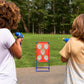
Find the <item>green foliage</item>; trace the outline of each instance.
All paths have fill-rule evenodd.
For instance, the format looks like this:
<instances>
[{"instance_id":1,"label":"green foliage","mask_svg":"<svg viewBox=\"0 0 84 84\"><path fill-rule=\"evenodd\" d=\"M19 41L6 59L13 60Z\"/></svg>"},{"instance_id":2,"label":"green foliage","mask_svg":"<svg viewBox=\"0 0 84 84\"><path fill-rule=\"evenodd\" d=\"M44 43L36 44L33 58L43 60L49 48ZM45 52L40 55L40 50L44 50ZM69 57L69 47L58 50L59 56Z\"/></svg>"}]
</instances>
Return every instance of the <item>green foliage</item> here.
<instances>
[{"instance_id":1,"label":"green foliage","mask_svg":"<svg viewBox=\"0 0 84 84\"><path fill-rule=\"evenodd\" d=\"M11 0L6 0L9 1L11 2Z\"/></svg>"},{"instance_id":2,"label":"green foliage","mask_svg":"<svg viewBox=\"0 0 84 84\"><path fill-rule=\"evenodd\" d=\"M69 33L69 31L73 22L74 18L79 15L79 14L84 13L84 0L71 0L71 2L70 4L70 0L8 0L6 1L11 1L15 3L20 9L22 18L23 20L21 20L20 24L18 26L18 30L21 31L25 31L24 28L23 22L24 20L24 22L26 25L27 28L31 33L34 28L34 32L37 33L41 33L41 32L45 33L49 33L54 32L54 26L56 29L56 33L60 33L61 30L61 32L65 31L65 33Z\"/></svg>"},{"instance_id":3,"label":"green foliage","mask_svg":"<svg viewBox=\"0 0 84 84\"><path fill-rule=\"evenodd\" d=\"M82 13L84 13L84 3L80 3L79 9L80 11L79 10L80 15Z\"/></svg>"}]
</instances>

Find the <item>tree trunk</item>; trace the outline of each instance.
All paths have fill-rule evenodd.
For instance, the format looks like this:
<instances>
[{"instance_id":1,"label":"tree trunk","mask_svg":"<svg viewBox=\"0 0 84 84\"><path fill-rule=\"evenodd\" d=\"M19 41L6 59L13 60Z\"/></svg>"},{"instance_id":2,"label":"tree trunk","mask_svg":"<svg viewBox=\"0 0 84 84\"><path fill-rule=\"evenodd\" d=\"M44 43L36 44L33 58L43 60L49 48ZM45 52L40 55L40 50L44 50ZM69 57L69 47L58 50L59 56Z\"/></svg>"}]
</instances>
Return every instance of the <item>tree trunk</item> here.
<instances>
[{"instance_id":1,"label":"tree trunk","mask_svg":"<svg viewBox=\"0 0 84 84\"><path fill-rule=\"evenodd\" d=\"M62 24L65 24L64 15L62 18ZM63 25L63 34L65 34L65 25Z\"/></svg>"},{"instance_id":2,"label":"tree trunk","mask_svg":"<svg viewBox=\"0 0 84 84\"><path fill-rule=\"evenodd\" d=\"M22 21L23 23L24 29L26 33L30 31L28 30L26 25L22 17Z\"/></svg>"},{"instance_id":3,"label":"tree trunk","mask_svg":"<svg viewBox=\"0 0 84 84\"><path fill-rule=\"evenodd\" d=\"M40 35L40 31L41 31L39 26L38 28L38 32Z\"/></svg>"},{"instance_id":4,"label":"tree trunk","mask_svg":"<svg viewBox=\"0 0 84 84\"><path fill-rule=\"evenodd\" d=\"M34 23L33 21L32 28L32 32L34 35Z\"/></svg>"},{"instance_id":5,"label":"tree trunk","mask_svg":"<svg viewBox=\"0 0 84 84\"><path fill-rule=\"evenodd\" d=\"M56 28L55 23L55 19L54 17L54 22L53 26L54 30L54 34L56 34ZM55 17L55 5L53 0L53 14Z\"/></svg>"},{"instance_id":6,"label":"tree trunk","mask_svg":"<svg viewBox=\"0 0 84 84\"><path fill-rule=\"evenodd\" d=\"M44 29L41 29L41 32L39 33L44 34Z\"/></svg>"},{"instance_id":7,"label":"tree trunk","mask_svg":"<svg viewBox=\"0 0 84 84\"><path fill-rule=\"evenodd\" d=\"M28 29L30 33L30 19L28 17Z\"/></svg>"},{"instance_id":8,"label":"tree trunk","mask_svg":"<svg viewBox=\"0 0 84 84\"><path fill-rule=\"evenodd\" d=\"M30 33L30 17L29 19L30 15L30 0L27 0L27 2L28 6L27 4L28 16L27 20L28 22L28 29Z\"/></svg>"},{"instance_id":9,"label":"tree trunk","mask_svg":"<svg viewBox=\"0 0 84 84\"><path fill-rule=\"evenodd\" d=\"M55 21L53 27L54 25L54 34L56 34L56 32Z\"/></svg>"}]
</instances>

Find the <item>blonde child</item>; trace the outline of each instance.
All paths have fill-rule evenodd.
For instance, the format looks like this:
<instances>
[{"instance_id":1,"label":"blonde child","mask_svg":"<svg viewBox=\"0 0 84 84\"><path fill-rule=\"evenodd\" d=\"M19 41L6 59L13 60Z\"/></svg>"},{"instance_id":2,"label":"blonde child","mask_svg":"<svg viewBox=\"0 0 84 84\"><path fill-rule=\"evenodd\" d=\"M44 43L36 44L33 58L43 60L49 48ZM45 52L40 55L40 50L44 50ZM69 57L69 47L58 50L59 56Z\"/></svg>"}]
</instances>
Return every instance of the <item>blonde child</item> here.
<instances>
[{"instance_id":1,"label":"blonde child","mask_svg":"<svg viewBox=\"0 0 84 84\"><path fill-rule=\"evenodd\" d=\"M64 84L84 84L84 14L81 14L77 17L76 18L73 22L72 27L72 28L71 32L72 36L69 41L68 41L60 52L62 62L66 62L66 70Z\"/></svg>"}]
</instances>

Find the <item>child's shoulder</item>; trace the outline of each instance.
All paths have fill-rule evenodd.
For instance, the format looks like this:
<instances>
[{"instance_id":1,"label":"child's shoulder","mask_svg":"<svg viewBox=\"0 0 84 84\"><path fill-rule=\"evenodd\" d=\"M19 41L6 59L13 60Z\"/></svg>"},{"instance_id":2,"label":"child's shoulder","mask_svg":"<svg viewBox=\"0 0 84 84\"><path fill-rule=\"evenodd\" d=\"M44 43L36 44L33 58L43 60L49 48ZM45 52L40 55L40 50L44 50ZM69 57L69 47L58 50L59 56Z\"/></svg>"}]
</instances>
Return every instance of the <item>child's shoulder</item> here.
<instances>
[{"instance_id":1,"label":"child's shoulder","mask_svg":"<svg viewBox=\"0 0 84 84\"><path fill-rule=\"evenodd\" d=\"M1 30L5 31L3 30L8 31L10 30L7 28L1 28L0 30Z\"/></svg>"},{"instance_id":2,"label":"child's shoulder","mask_svg":"<svg viewBox=\"0 0 84 84\"><path fill-rule=\"evenodd\" d=\"M75 44L77 44L84 43L84 42L83 42L79 39L75 37L71 37L70 39L70 43L74 45Z\"/></svg>"},{"instance_id":3,"label":"child's shoulder","mask_svg":"<svg viewBox=\"0 0 84 84\"><path fill-rule=\"evenodd\" d=\"M7 35L11 33L11 31L10 30L6 28L2 28L1 30L0 28L0 34L3 35Z\"/></svg>"},{"instance_id":4,"label":"child's shoulder","mask_svg":"<svg viewBox=\"0 0 84 84\"><path fill-rule=\"evenodd\" d=\"M1 28L0 31L6 32L10 32L11 31L7 28Z\"/></svg>"},{"instance_id":5,"label":"child's shoulder","mask_svg":"<svg viewBox=\"0 0 84 84\"><path fill-rule=\"evenodd\" d=\"M75 37L71 37L70 39L71 41L75 41L79 40L79 39Z\"/></svg>"},{"instance_id":6,"label":"child's shoulder","mask_svg":"<svg viewBox=\"0 0 84 84\"><path fill-rule=\"evenodd\" d=\"M75 37L71 37L69 40L69 43L73 43L72 44L79 41L79 39Z\"/></svg>"}]
</instances>

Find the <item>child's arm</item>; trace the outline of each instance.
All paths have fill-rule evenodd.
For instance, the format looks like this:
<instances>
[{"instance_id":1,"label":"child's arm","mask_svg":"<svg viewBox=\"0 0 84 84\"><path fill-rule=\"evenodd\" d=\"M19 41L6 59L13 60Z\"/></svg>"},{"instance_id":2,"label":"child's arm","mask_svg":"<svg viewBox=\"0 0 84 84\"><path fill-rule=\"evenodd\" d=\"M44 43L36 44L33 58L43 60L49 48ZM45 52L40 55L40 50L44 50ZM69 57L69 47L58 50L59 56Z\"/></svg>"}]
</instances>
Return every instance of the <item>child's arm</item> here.
<instances>
[{"instance_id":1,"label":"child's arm","mask_svg":"<svg viewBox=\"0 0 84 84\"><path fill-rule=\"evenodd\" d=\"M21 44L23 39L20 38L16 39L15 43L10 47L11 54L12 52L14 56L15 57L19 59L21 58L22 54L22 49L20 44L20 42Z\"/></svg>"},{"instance_id":2,"label":"child's arm","mask_svg":"<svg viewBox=\"0 0 84 84\"><path fill-rule=\"evenodd\" d=\"M67 62L71 55L71 38L65 45L63 48L59 53L61 56L61 61L63 62Z\"/></svg>"},{"instance_id":3,"label":"child's arm","mask_svg":"<svg viewBox=\"0 0 84 84\"><path fill-rule=\"evenodd\" d=\"M62 56L61 55L61 60L63 63L68 61L68 59L67 59Z\"/></svg>"}]
</instances>

